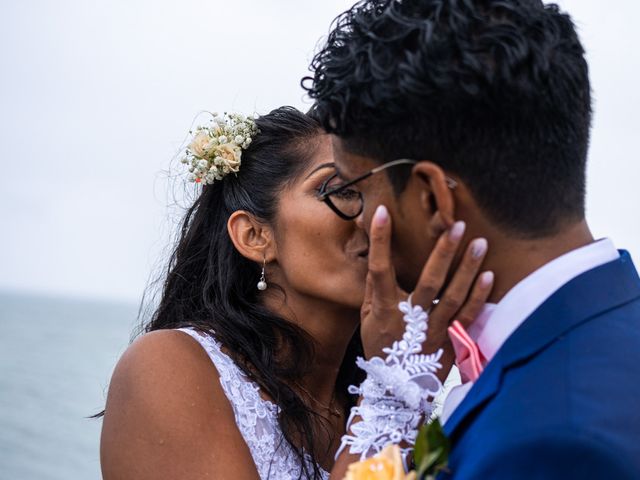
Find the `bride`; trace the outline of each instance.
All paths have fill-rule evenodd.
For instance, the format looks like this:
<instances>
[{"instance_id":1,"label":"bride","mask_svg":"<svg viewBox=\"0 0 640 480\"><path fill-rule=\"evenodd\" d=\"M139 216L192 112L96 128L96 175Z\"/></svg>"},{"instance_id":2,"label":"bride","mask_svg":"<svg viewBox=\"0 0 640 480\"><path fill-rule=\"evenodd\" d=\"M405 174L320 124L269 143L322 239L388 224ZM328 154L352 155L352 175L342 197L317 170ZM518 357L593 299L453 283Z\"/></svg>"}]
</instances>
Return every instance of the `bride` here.
<instances>
[{"instance_id":1,"label":"bride","mask_svg":"<svg viewBox=\"0 0 640 480\"><path fill-rule=\"evenodd\" d=\"M364 201L356 186L344 189L328 203L322 193L341 184L332 162L331 141L312 116L284 106L254 120L238 116L217 116L210 125L197 130L185 156L191 179L201 185L200 195L186 214L179 239L172 256L159 305L143 334L125 352L113 372L106 404L101 442L101 464L104 479L263 479L328 478L356 397L348 392L348 385L357 385L365 378L355 363L357 356L379 354L391 331L399 339L404 326L367 324L367 308L363 308L362 332L359 328L368 270L369 239L358 218ZM445 231L437 257L448 266L461 239ZM466 275L468 292L481 264L466 254L456 275ZM436 306L431 313L431 323L447 326L453 315ZM481 304L489 291L475 288L467 303ZM447 350L442 359L441 379L452 364ZM338 464L334 478L342 478L343 466ZM335 207L355 220L341 219ZM433 287L440 291L445 278Z\"/></svg>"}]
</instances>

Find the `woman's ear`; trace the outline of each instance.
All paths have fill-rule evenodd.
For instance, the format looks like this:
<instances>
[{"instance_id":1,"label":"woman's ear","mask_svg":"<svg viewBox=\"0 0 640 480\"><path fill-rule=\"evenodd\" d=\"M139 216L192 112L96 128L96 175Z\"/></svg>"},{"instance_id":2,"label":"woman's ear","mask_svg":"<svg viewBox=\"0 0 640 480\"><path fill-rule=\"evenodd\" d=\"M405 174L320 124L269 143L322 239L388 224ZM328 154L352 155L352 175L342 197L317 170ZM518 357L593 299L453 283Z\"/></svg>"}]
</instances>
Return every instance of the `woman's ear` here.
<instances>
[{"instance_id":1,"label":"woman's ear","mask_svg":"<svg viewBox=\"0 0 640 480\"><path fill-rule=\"evenodd\" d=\"M425 214L429 217L428 225L430 234L436 237L452 227L455 221L455 198L446 175L442 169L437 165L431 162L425 161L420 161L412 168L412 173L418 181L416 186L421 189L420 196L420 207L425 210Z\"/></svg>"},{"instance_id":2,"label":"woman's ear","mask_svg":"<svg viewBox=\"0 0 640 480\"><path fill-rule=\"evenodd\" d=\"M253 215L243 210L237 210L231 215L227 223L227 227L228 233L235 247L241 255L250 260L261 263L265 260L268 262L272 260L274 247L272 239L273 237L271 229L255 219Z\"/></svg>"}]
</instances>

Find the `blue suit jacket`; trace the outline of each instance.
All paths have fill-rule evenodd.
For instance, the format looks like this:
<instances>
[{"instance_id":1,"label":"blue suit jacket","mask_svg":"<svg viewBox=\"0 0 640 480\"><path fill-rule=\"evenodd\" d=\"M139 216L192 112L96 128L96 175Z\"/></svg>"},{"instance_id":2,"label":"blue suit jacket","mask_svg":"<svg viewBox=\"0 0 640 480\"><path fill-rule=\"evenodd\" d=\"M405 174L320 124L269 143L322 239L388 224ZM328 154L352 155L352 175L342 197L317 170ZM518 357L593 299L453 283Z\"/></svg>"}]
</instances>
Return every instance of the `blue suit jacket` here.
<instances>
[{"instance_id":1,"label":"blue suit jacket","mask_svg":"<svg viewBox=\"0 0 640 480\"><path fill-rule=\"evenodd\" d=\"M561 288L533 313L507 340L443 427L452 442L448 474L441 474L438 479L640 479L640 279L628 253L623 251L620 259L584 273Z\"/></svg>"}]
</instances>

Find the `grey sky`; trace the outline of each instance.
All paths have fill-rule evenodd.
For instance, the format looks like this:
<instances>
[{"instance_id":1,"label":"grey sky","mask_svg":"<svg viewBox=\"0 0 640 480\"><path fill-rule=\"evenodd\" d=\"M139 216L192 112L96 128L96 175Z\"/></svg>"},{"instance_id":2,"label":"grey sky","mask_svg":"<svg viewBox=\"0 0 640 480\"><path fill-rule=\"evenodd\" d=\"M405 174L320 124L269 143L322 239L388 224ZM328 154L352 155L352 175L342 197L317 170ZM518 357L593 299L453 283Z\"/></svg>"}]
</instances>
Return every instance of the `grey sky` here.
<instances>
[{"instance_id":1,"label":"grey sky","mask_svg":"<svg viewBox=\"0 0 640 480\"><path fill-rule=\"evenodd\" d=\"M319 39L326 34L331 20L353 2L333 0L259 0L158 2L149 0L113 1L29 1L0 4L0 105L0 148L3 172L0 176L0 287L105 298L138 299L167 242L171 224L169 182L165 174L183 141L195 114L202 109L263 113L284 103L307 108L299 83ZM566 0L559 2L575 18L588 53L595 96L595 118L590 156L588 218L596 236L611 236L618 245L640 256L640 232L636 210L640 202L640 167L636 159L636 137L640 132L640 95L636 84L640 69L640 56L634 51L640 43L640 33L634 24L640 12L640 4L633 1Z\"/></svg>"}]
</instances>

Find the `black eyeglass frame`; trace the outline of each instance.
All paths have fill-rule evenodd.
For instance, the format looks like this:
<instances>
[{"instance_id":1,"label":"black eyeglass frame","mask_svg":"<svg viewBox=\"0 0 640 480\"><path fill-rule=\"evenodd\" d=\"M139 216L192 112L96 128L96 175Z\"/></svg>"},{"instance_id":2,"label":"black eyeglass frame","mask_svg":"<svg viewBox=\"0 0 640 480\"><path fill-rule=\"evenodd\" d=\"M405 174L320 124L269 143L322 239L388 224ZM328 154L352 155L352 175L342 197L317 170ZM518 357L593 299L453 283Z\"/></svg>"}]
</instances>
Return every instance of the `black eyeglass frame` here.
<instances>
[{"instance_id":1,"label":"black eyeglass frame","mask_svg":"<svg viewBox=\"0 0 640 480\"><path fill-rule=\"evenodd\" d=\"M362 212L364 208L364 199L361 192L358 191L360 206L357 214L351 215L346 214L339 209L331 200L331 195L334 195L355 184L370 177L374 174L394 166L406 164L417 164L418 160L406 159L396 159L383 164L351 180L332 189L327 190L327 184L339 175L336 173L328 178L321 186L317 198L322 201L335 213L341 218L345 220L350 221L358 217ZM446 177L447 185L452 189L456 188L457 182L449 177Z\"/></svg>"}]
</instances>

